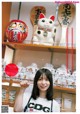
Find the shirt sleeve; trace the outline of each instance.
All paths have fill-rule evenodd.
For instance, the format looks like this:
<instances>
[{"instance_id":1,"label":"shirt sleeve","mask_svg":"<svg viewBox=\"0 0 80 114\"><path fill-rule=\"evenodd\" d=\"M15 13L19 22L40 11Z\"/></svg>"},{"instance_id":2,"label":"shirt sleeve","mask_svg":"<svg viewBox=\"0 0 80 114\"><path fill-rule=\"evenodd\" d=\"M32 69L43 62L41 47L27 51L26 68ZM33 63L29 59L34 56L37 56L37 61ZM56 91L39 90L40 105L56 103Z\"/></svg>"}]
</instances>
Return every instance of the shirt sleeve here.
<instances>
[{"instance_id":1,"label":"shirt sleeve","mask_svg":"<svg viewBox=\"0 0 80 114\"><path fill-rule=\"evenodd\" d=\"M58 104L59 103L54 100L53 101L53 112L60 112L60 105Z\"/></svg>"}]
</instances>

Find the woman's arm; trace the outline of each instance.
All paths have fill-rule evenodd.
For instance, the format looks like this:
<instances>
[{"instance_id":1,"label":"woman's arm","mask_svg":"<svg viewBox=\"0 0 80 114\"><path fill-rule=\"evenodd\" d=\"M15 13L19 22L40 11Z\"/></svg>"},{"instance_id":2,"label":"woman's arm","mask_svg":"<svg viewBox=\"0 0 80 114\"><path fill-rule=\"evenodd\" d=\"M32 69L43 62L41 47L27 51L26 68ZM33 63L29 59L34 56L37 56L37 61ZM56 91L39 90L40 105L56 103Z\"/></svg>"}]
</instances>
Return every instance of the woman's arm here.
<instances>
[{"instance_id":1,"label":"woman's arm","mask_svg":"<svg viewBox=\"0 0 80 114\"><path fill-rule=\"evenodd\" d=\"M23 105L23 96L25 89L26 88L21 88L18 95L17 96L15 100L14 111L15 112L22 112L23 110L22 103Z\"/></svg>"},{"instance_id":2,"label":"woman's arm","mask_svg":"<svg viewBox=\"0 0 80 114\"><path fill-rule=\"evenodd\" d=\"M14 111L15 112L22 112L23 110L23 105L22 107L23 101L23 95L26 88L27 87L28 87L30 83L27 81L23 81L20 83L21 86L20 90L15 100Z\"/></svg>"}]
</instances>

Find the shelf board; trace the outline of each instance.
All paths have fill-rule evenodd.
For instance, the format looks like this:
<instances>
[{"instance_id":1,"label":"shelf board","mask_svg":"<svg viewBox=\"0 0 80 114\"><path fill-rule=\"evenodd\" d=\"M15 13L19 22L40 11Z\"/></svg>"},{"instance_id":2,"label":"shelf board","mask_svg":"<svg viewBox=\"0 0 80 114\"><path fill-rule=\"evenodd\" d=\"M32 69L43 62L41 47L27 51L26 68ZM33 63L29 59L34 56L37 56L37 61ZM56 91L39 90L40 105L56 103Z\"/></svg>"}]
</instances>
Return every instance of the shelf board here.
<instances>
[{"instance_id":1,"label":"shelf board","mask_svg":"<svg viewBox=\"0 0 80 114\"><path fill-rule=\"evenodd\" d=\"M53 89L56 90L64 91L69 93L73 93L76 94L76 89L72 88L67 88L56 86L54 86ZM20 81L18 81L10 80L10 83L11 83L10 86L12 83L20 84ZM9 82L8 80L4 79L3 78L2 82Z\"/></svg>"},{"instance_id":2,"label":"shelf board","mask_svg":"<svg viewBox=\"0 0 80 114\"><path fill-rule=\"evenodd\" d=\"M76 51L76 48L74 48L68 47L68 48L61 46L50 46L46 45L48 46L36 44L28 43L27 44L21 43L7 42L2 42L3 45L6 45L10 47L10 48L17 49L23 49L30 50L41 51L45 51L58 52L63 53L68 52L69 53L73 52L75 55Z\"/></svg>"},{"instance_id":3,"label":"shelf board","mask_svg":"<svg viewBox=\"0 0 80 114\"><path fill-rule=\"evenodd\" d=\"M74 88L68 88L56 86L53 87L54 90L65 91L69 93L73 93L76 94L76 89Z\"/></svg>"},{"instance_id":4,"label":"shelf board","mask_svg":"<svg viewBox=\"0 0 80 114\"><path fill-rule=\"evenodd\" d=\"M2 79L2 81L3 83L8 82L9 84L10 80Z\"/></svg>"}]
</instances>

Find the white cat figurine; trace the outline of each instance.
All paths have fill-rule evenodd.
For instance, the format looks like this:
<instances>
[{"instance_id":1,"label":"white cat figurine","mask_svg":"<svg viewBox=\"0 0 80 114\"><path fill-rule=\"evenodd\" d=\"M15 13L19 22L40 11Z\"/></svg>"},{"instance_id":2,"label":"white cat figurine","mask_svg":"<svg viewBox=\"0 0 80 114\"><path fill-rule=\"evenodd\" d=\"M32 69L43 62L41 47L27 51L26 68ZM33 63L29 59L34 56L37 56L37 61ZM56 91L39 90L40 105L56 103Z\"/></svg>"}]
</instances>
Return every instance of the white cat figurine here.
<instances>
[{"instance_id":1,"label":"white cat figurine","mask_svg":"<svg viewBox=\"0 0 80 114\"><path fill-rule=\"evenodd\" d=\"M32 40L34 44L38 44L49 45L54 45L54 31L53 33L54 21L55 17L53 16L51 16L48 18L47 19L43 13L40 13L38 23L37 29L35 30L34 35Z\"/></svg>"}]
</instances>

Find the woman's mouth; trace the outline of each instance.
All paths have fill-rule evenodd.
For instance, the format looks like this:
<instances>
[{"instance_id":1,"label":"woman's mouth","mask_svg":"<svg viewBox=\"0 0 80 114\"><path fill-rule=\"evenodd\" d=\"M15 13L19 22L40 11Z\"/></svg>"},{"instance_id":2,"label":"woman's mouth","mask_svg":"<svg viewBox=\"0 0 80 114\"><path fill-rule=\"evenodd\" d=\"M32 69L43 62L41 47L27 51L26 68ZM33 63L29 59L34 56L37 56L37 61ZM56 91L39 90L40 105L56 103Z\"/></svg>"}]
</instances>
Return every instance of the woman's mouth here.
<instances>
[{"instance_id":1,"label":"woman's mouth","mask_svg":"<svg viewBox=\"0 0 80 114\"><path fill-rule=\"evenodd\" d=\"M40 88L44 89L48 86L40 86Z\"/></svg>"}]
</instances>

